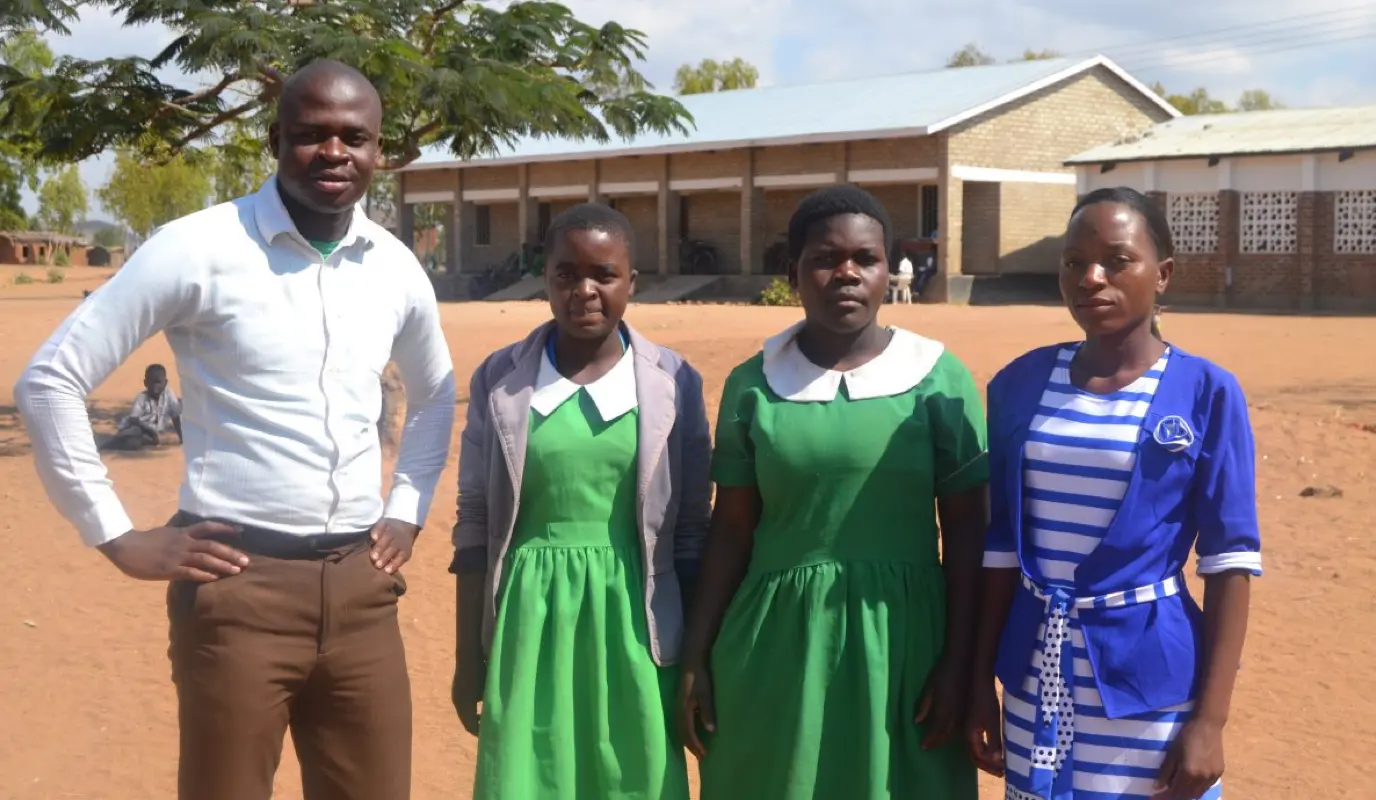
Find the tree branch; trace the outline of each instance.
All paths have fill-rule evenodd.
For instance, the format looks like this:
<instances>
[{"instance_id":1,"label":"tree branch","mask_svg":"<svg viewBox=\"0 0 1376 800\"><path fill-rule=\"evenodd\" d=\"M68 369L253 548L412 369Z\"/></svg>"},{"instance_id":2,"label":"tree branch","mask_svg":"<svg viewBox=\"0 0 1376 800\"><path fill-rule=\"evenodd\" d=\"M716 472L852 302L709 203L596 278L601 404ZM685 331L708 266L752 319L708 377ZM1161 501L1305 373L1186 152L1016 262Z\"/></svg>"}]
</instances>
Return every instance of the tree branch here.
<instances>
[{"instance_id":1,"label":"tree branch","mask_svg":"<svg viewBox=\"0 0 1376 800\"><path fill-rule=\"evenodd\" d=\"M254 98L234 108L223 111L174 143L174 148L180 150L191 142L208 134L222 124L237 119L252 110L260 104L260 99Z\"/></svg>"},{"instance_id":2,"label":"tree branch","mask_svg":"<svg viewBox=\"0 0 1376 800\"><path fill-rule=\"evenodd\" d=\"M451 0L438 8L432 13L425 39L426 44L422 52L427 56L432 56L435 44L435 33L439 23L443 17L454 11L464 4L468 0Z\"/></svg>"},{"instance_id":3,"label":"tree branch","mask_svg":"<svg viewBox=\"0 0 1376 800\"><path fill-rule=\"evenodd\" d=\"M226 88L243 77L236 73L229 73L218 83L211 87L179 99L175 104L184 106L214 97L218 97Z\"/></svg>"}]
</instances>

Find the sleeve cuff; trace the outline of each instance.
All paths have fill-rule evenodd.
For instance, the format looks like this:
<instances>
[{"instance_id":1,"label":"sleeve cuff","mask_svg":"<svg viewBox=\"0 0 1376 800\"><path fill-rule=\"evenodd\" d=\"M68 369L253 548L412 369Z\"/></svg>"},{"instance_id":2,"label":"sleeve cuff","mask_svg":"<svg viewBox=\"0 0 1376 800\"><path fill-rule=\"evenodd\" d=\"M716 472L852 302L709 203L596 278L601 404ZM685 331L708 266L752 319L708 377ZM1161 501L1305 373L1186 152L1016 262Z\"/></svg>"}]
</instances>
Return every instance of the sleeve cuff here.
<instances>
[{"instance_id":1,"label":"sleeve cuff","mask_svg":"<svg viewBox=\"0 0 1376 800\"><path fill-rule=\"evenodd\" d=\"M714 482L722 486L733 487L748 487L758 485L753 463L718 460L712 466L711 475Z\"/></svg>"},{"instance_id":2,"label":"sleeve cuff","mask_svg":"<svg viewBox=\"0 0 1376 800\"><path fill-rule=\"evenodd\" d=\"M415 487L405 483L397 483L393 487L385 505L383 517L414 525L421 525L423 521L423 512L426 500Z\"/></svg>"},{"instance_id":3,"label":"sleeve cuff","mask_svg":"<svg viewBox=\"0 0 1376 800\"><path fill-rule=\"evenodd\" d=\"M968 491L989 482L988 456L986 451L978 454L946 476L937 482L936 490L939 495L954 495Z\"/></svg>"},{"instance_id":4,"label":"sleeve cuff","mask_svg":"<svg viewBox=\"0 0 1376 800\"><path fill-rule=\"evenodd\" d=\"M135 526L120 502L112 497L109 501L99 502L80 519L74 521L85 544L93 547L105 544L133 530Z\"/></svg>"},{"instance_id":5,"label":"sleeve cuff","mask_svg":"<svg viewBox=\"0 0 1376 800\"><path fill-rule=\"evenodd\" d=\"M1213 575L1231 571L1245 571L1255 576L1262 576L1261 554L1256 552L1232 552L1215 555L1200 556L1197 565L1197 573L1202 576Z\"/></svg>"},{"instance_id":6,"label":"sleeve cuff","mask_svg":"<svg viewBox=\"0 0 1376 800\"><path fill-rule=\"evenodd\" d=\"M1010 551L1003 551L987 550L984 555L983 564L983 568L1002 569L1019 569L1020 565L1017 553Z\"/></svg>"}]
</instances>

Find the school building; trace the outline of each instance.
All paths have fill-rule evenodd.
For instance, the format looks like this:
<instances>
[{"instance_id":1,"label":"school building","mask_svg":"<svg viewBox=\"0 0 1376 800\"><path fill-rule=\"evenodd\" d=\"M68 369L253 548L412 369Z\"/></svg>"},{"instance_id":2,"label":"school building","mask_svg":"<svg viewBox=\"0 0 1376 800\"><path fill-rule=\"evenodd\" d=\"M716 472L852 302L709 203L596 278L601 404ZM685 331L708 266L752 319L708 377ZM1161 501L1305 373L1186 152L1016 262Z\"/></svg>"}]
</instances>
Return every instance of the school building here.
<instances>
[{"instance_id":1,"label":"school building","mask_svg":"<svg viewBox=\"0 0 1376 800\"><path fill-rule=\"evenodd\" d=\"M977 276L1056 272L1059 259L1059 236L1076 198L1076 179L1067 157L1178 116L1172 107L1104 56L1081 60L1059 59L680 97L693 119L689 135L655 135L605 142L529 139L490 157L460 161L439 144L403 170L399 230L405 241L415 241L415 205L445 203L445 264L451 273L480 273L539 241L551 216L579 201L609 202L625 213L635 226L642 290L657 281L681 287L663 298L709 295L751 296L783 268L777 257L794 206L811 190L840 181L863 185L887 205L898 239L934 239L938 272L927 299L963 301ZM530 297L539 291L539 281L525 281Z\"/></svg>"},{"instance_id":2,"label":"school building","mask_svg":"<svg viewBox=\"0 0 1376 800\"><path fill-rule=\"evenodd\" d=\"M1353 311L1376 311L1376 105L1357 107L1283 110L1184 117L1160 124L1141 134L1099 146L1066 161L1076 169L1079 192L1108 186L1129 186L1149 194L1166 209L1177 244L1176 270L1166 302L1174 304L1267 309Z\"/></svg>"}]
</instances>

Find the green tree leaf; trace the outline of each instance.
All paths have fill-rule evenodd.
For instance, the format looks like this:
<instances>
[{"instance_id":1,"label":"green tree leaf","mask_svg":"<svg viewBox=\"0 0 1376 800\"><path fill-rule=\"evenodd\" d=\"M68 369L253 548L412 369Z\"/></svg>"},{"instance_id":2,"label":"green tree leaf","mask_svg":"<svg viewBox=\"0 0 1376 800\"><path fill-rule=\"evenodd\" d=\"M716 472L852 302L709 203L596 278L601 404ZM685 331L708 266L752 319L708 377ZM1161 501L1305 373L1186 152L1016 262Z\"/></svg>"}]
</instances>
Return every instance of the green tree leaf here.
<instances>
[{"instance_id":1,"label":"green tree leaf","mask_svg":"<svg viewBox=\"0 0 1376 800\"><path fill-rule=\"evenodd\" d=\"M108 182L96 192L103 205L141 239L147 239L158 226L204 208L212 194L213 186L205 156L178 154L164 157L159 161L145 160L127 149L117 152L114 167Z\"/></svg>"},{"instance_id":2,"label":"green tree leaf","mask_svg":"<svg viewBox=\"0 0 1376 800\"><path fill-rule=\"evenodd\" d=\"M77 225L84 220L88 209L87 190L76 164L70 164L51 173L43 182L39 192L39 206L36 219L39 227L48 231L71 235L77 234Z\"/></svg>"}]
</instances>

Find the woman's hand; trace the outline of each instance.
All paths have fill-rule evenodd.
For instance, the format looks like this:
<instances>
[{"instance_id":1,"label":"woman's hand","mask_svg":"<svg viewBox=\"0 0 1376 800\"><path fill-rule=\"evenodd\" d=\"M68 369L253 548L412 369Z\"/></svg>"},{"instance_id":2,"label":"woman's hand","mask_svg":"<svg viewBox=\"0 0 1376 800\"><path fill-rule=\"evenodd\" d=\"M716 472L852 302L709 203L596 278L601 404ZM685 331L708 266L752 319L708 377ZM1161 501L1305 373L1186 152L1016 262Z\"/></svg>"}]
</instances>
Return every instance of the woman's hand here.
<instances>
[{"instance_id":1,"label":"woman's hand","mask_svg":"<svg viewBox=\"0 0 1376 800\"><path fill-rule=\"evenodd\" d=\"M713 691L710 673L705 664L683 666L680 678L677 720L682 742L699 760L705 757L706 749L698 734L698 722L710 733L715 733L716 722Z\"/></svg>"},{"instance_id":2,"label":"woman's hand","mask_svg":"<svg viewBox=\"0 0 1376 800\"><path fill-rule=\"evenodd\" d=\"M1156 784L1157 792L1169 800L1197 800L1219 781L1225 771L1222 726L1203 720L1196 719L1187 723L1181 728L1162 765Z\"/></svg>"},{"instance_id":3,"label":"woman's hand","mask_svg":"<svg viewBox=\"0 0 1376 800\"><path fill-rule=\"evenodd\" d=\"M958 735L964 715L968 688L967 671L950 659L942 657L931 672L917 703L914 722L928 727L922 743L924 749L934 749L945 745Z\"/></svg>"},{"instance_id":4,"label":"woman's hand","mask_svg":"<svg viewBox=\"0 0 1376 800\"><path fill-rule=\"evenodd\" d=\"M966 741L972 758L978 768L996 777L1003 777L1005 772L1005 756L1002 729L1001 708L993 680L978 680L971 690L965 728Z\"/></svg>"},{"instance_id":5,"label":"woman's hand","mask_svg":"<svg viewBox=\"0 0 1376 800\"><path fill-rule=\"evenodd\" d=\"M456 666L451 689L451 700L465 730L474 737L479 735L481 715L479 707L484 695L487 667L482 658L468 658L459 660Z\"/></svg>"}]
</instances>

